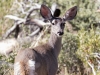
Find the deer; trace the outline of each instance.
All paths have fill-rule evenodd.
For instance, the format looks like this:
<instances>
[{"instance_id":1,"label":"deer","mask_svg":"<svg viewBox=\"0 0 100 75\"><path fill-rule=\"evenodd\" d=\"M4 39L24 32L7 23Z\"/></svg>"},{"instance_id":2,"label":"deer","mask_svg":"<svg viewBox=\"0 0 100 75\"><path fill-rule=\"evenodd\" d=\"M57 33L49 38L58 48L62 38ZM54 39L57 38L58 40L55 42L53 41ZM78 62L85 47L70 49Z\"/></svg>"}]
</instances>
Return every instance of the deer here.
<instances>
[{"instance_id":1,"label":"deer","mask_svg":"<svg viewBox=\"0 0 100 75\"><path fill-rule=\"evenodd\" d=\"M61 50L62 41L62 37L64 33L65 23L67 21L74 19L77 13L77 6L75 6L66 11L65 15L61 18L60 16L59 18L60 12L60 10L56 10L58 11L53 14L55 15L52 15L51 10L44 4L42 4L40 8L40 13L42 17L46 20L48 20L51 24L51 29L50 36L48 40L45 44L37 46L33 48L29 48L21 50L19 50L19 51L15 58L14 67L14 75L56 75L58 67L58 56Z\"/></svg>"}]
</instances>

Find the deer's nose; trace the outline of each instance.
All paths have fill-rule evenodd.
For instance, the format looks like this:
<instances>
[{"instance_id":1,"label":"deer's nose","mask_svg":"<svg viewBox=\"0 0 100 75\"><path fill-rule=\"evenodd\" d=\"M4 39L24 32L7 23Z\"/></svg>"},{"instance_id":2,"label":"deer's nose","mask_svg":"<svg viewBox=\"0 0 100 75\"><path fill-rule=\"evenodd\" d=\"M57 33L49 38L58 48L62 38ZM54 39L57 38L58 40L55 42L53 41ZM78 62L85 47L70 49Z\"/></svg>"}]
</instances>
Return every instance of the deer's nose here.
<instances>
[{"instance_id":1,"label":"deer's nose","mask_svg":"<svg viewBox=\"0 0 100 75\"><path fill-rule=\"evenodd\" d=\"M65 33L63 32L58 32L59 35L63 35Z\"/></svg>"}]
</instances>

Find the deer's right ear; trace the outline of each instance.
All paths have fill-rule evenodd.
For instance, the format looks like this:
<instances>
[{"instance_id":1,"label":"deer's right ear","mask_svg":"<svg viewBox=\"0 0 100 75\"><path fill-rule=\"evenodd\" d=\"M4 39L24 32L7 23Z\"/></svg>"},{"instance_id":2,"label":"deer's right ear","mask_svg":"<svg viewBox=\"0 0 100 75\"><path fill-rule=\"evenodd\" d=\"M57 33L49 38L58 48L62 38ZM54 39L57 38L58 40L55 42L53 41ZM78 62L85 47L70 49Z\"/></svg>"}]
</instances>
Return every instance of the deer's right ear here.
<instances>
[{"instance_id":1,"label":"deer's right ear","mask_svg":"<svg viewBox=\"0 0 100 75\"><path fill-rule=\"evenodd\" d=\"M63 19L66 21L66 20L70 20L74 19L75 15L76 17L77 11L77 6L75 6L71 8L65 13L65 15Z\"/></svg>"},{"instance_id":2,"label":"deer's right ear","mask_svg":"<svg viewBox=\"0 0 100 75\"><path fill-rule=\"evenodd\" d=\"M47 20L53 19L51 18L53 17L50 10L46 5L42 4L40 9L40 13L43 18Z\"/></svg>"}]
</instances>

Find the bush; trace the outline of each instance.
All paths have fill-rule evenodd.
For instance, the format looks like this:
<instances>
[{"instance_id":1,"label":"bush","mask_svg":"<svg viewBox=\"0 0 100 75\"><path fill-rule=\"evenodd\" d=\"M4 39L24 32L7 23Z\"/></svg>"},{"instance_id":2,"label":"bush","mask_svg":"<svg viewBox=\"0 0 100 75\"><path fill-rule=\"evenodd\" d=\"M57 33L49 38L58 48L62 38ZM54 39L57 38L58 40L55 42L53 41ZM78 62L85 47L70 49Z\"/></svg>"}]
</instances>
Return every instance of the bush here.
<instances>
[{"instance_id":1,"label":"bush","mask_svg":"<svg viewBox=\"0 0 100 75\"><path fill-rule=\"evenodd\" d=\"M90 64L93 65L95 70L97 71L95 72L97 72L99 65L98 61L99 61L98 57L97 57L100 52L100 32L99 34L100 28L98 31L98 27L95 31L95 29L91 29L88 31L84 31L84 29L80 30L78 36L79 41L78 45L78 49L76 53L77 53L79 59L80 58L81 59L86 67L90 66L91 67L88 63L92 63Z\"/></svg>"}]
</instances>

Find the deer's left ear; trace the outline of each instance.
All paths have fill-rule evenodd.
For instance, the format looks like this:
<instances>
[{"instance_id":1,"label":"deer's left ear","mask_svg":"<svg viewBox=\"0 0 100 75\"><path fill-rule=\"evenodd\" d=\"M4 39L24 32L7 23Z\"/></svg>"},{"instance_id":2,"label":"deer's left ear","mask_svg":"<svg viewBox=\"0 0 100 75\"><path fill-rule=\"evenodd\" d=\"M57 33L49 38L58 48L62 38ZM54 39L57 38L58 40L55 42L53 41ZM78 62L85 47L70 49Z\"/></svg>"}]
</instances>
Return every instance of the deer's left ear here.
<instances>
[{"instance_id":1,"label":"deer's left ear","mask_svg":"<svg viewBox=\"0 0 100 75\"><path fill-rule=\"evenodd\" d=\"M75 7L70 8L65 14L63 18L65 21L74 19L75 15L76 17L77 11L77 6L73 6Z\"/></svg>"}]
</instances>

